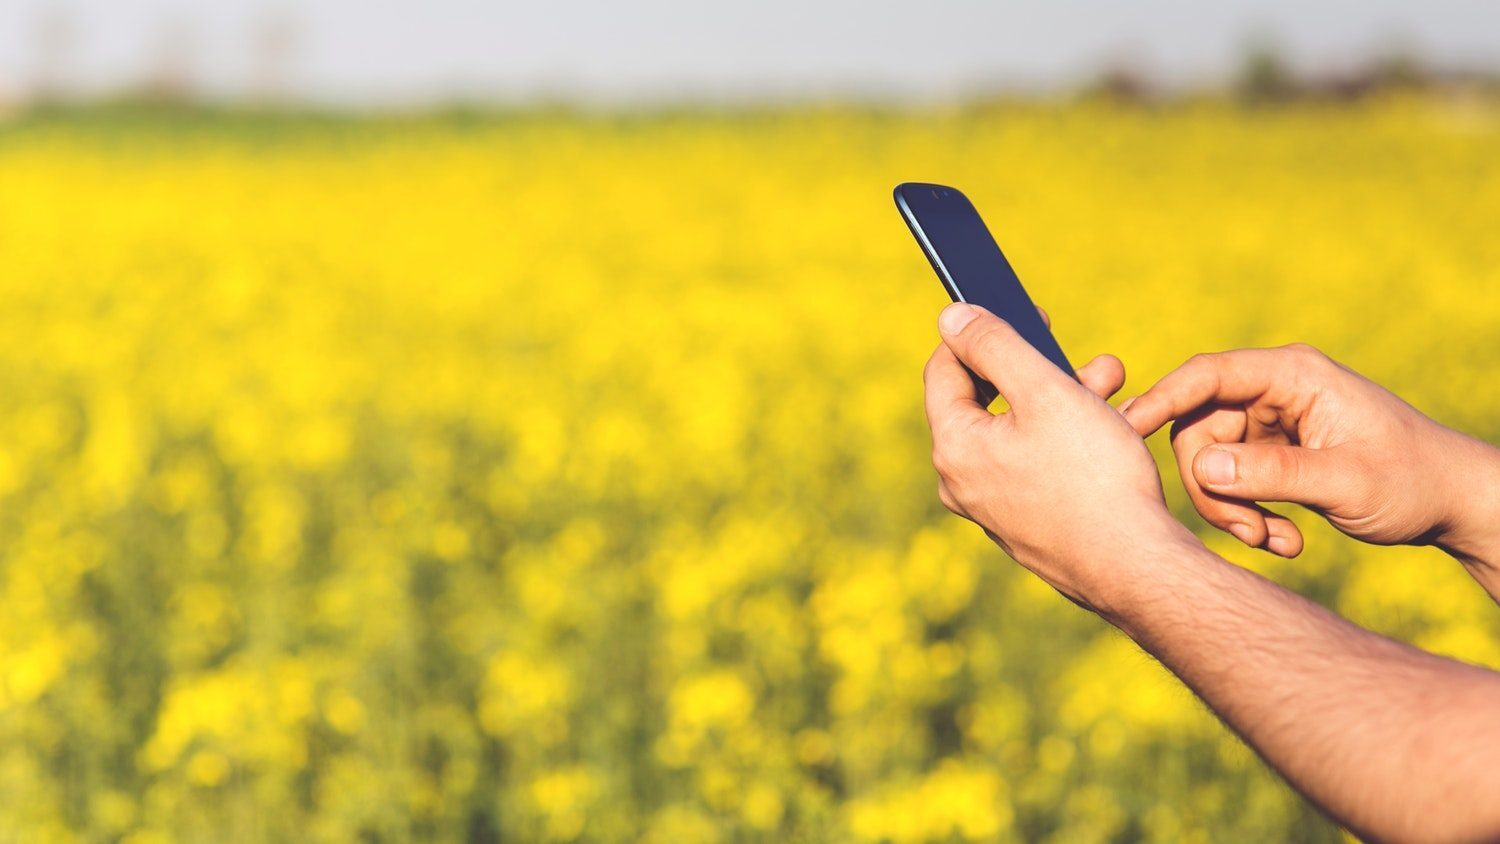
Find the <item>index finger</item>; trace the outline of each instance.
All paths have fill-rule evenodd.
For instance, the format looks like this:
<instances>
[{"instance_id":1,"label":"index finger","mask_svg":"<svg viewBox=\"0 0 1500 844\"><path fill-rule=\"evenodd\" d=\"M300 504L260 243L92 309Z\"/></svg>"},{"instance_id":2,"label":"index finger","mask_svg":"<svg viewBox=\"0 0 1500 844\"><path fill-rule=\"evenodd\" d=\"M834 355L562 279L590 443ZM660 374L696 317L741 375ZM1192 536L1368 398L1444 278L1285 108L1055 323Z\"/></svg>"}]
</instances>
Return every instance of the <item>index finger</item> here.
<instances>
[{"instance_id":1,"label":"index finger","mask_svg":"<svg viewBox=\"0 0 1500 844\"><path fill-rule=\"evenodd\" d=\"M1246 349L1217 353L1200 354L1194 356L1161 379L1147 391L1136 398L1124 412L1124 416L1142 437L1149 436L1170 421L1180 418L1209 403L1247 403L1263 396L1271 389L1285 369L1278 357L1278 349Z\"/></svg>"},{"instance_id":2,"label":"index finger","mask_svg":"<svg viewBox=\"0 0 1500 844\"><path fill-rule=\"evenodd\" d=\"M956 421L973 421L992 415L981 403L973 379L946 344L940 342L924 368L924 402L929 426L935 435Z\"/></svg>"}]
</instances>

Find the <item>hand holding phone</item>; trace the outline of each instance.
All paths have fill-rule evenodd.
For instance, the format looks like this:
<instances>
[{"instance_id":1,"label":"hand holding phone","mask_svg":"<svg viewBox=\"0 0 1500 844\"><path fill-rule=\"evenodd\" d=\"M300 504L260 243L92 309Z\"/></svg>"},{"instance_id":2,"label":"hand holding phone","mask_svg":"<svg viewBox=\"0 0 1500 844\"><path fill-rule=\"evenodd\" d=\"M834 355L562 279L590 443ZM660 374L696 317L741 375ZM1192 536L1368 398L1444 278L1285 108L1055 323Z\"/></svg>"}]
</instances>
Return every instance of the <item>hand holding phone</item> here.
<instances>
[{"instance_id":1,"label":"hand holding phone","mask_svg":"<svg viewBox=\"0 0 1500 844\"><path fill-rule=\"evenodd\" d=\"M898 209L953 301L979 305L1009 323L1029 344L1075 380L1076 373L972 203L963 193L952 187L923 183L902 183L895 188L894 195ZM986 397L994 398L994 387L976 378Z\"/></svg>"}]
</instances>

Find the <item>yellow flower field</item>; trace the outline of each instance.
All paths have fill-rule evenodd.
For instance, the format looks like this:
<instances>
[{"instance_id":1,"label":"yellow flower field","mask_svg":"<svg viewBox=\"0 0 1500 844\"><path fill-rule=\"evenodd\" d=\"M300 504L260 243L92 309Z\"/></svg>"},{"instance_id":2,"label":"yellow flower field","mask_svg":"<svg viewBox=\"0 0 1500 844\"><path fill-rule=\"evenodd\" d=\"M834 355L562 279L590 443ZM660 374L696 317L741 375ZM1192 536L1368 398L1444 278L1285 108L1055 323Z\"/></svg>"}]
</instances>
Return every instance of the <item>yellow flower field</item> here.
<instances>
[{"instance_id":1,"label":"yellow flower field","mask_svg":"<svg viewBox=\"0 0 1500 844\"><path fill-rule=\"evenodd\" d=\"M1109 350L1125 360L1133 393L1195 351L1305 340L1453 425L1500 441L1500 106L1403 98L1358 106L1243 110L1213 103L1145 110L1086 103L899 112L830 108L757 113L348 119L114 114L16 118L0 126L0 839L27 840L1179 841L1335 840L1338 836L1147 656L1008 561L975 529L938 505L920 404L920 374L945 297L891 206L890 187L908 178L956 183L975 199L1075 361ZM1368 549L1306 518L1308 551L1286 562L1207 535L1214 548L1383 632L1473 661L1500 666L1500 613L1456 565L1432 549ZM1196 527L1163 444L1157 442L1173 506Z\"/></svg>"}]
</instances>

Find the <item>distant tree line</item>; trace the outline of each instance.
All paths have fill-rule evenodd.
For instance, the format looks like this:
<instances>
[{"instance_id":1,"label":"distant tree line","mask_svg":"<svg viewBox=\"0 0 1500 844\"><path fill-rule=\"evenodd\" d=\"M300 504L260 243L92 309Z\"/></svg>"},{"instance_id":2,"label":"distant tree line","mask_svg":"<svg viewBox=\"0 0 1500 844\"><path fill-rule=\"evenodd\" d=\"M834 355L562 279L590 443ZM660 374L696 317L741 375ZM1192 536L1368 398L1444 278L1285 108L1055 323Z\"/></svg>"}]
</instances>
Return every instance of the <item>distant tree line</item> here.
<instances>
[{"instance_id":1,"label":"distant tree line","mask_svg":"<svg viewBox=\"0 0 1500 844\"><path fill-rule=\"evenodd\" d=\"M1199 96L1227 94L1238 101L1256 106L1306 101L1354 101L1374 95L1403 91L1468 91L1491 94L1500 93L1500 73L1490 69L1441 69L1425 61L1413 50L1396 49L1379 52L1352 67L1319 71L1299 70L1274 40L1259 39L1250 43L1227 85L1187 91L1166 87L1138 67L1125 62L1106 68L1084 93L1122 102L1147 103Z\"/></svg>"}]
</instances>

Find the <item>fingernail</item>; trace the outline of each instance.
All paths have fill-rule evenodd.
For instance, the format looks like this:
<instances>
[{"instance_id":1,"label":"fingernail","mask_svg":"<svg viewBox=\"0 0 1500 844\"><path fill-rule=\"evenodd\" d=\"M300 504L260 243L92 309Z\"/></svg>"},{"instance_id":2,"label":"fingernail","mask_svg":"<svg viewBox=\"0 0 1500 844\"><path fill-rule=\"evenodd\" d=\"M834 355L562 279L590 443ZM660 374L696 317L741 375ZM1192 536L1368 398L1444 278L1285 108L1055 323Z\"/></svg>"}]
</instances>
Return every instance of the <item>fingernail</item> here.
<instances>
[{"instance_id":1,"label":"fingernail","mask_svg":"<svg viewBox=\"0 0 1500 844\"><path fill-rule=\"evenodd\" d=\"M954 335L959 333L978 315L976 310L973 306L963 303L955 303L946 307L940 315L939 322L940 331L945 334Z\"/></svg>"},{"instance_id":2,"label":"fingernail","mask_svg":"<svg viewBox=\"0 0 1500 844\"><path fill-rule=\"evenodd\" d=\"M1293 548L1293 544L1291 539L1284 537L1272 535L1267 542L1267 550L1268 550L1280 556L1287 557L1291 556Z\"/></svg>"},{"instance_id":3,"label":"fingernail","mask_svg":"<svg viewBox=\"0 0 1500 844\"><path fill-rule=\"evenodd\" d=\"M1252 545L1252 528L1248 525L1236 523L1229 526L1228 531L1245 545Z\"/></svg>"},{"instance_id":4,"label":"fingernail","mask_svg":"<svg viewBox=\"0 0 1500 844\"><path fill-rule=\"evenodd\" d=\"M1118 412L1122 414L1126 413L1139 396L1133 396L1123 401L1118 407Z\"/></svg>"},{"instance_id":5,"label":"fingernail","mask_svg":"<svg viewBox=\"0 0 1500 844\"><path fill-rule=\"evenodd\" d=\"M1209 449L1205 453L1201 463L1205 480L1208 484L1218 486L1229 486L1235 481L1235 458L1229 451L1221 449Z\"/></svg>"}]
</instances>

